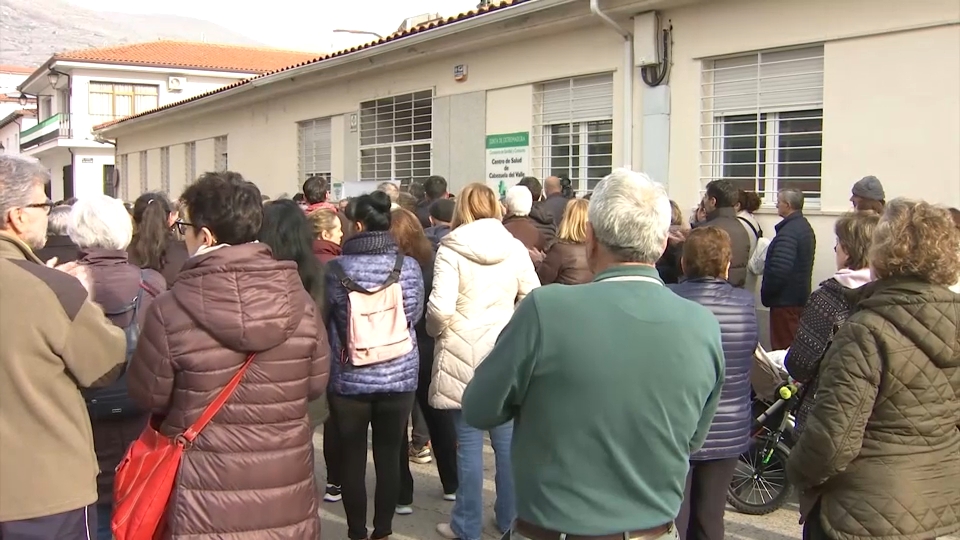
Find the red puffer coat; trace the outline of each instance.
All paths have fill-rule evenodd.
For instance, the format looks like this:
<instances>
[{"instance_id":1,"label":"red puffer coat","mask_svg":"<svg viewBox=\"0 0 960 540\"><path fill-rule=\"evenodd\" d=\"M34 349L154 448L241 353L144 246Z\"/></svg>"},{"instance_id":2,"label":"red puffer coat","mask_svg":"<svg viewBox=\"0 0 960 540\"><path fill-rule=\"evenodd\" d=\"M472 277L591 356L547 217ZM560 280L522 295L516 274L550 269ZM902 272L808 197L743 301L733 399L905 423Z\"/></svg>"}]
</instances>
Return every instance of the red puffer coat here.
<instances>
[{"instance_id":1,"label":"red puffer coat","mask_svg":"<svg viewBox=\"0 0 960 540\"><path fill-rule=\"evenodd\" d=\"M311 427L307 418L307 402L322 397L328 381L329 345L315 304L302 286L295 263L274 260L267 245L254 243L223 247L188 260L171 291L158 297L149 311L128 376L130 396L163 418L160 430L172 438L190 426L239 368L250 351L258 353L235 393L185 454L168 512L166 538L181 539L261 540L317 539L320 532Z\"/></svg>"}]
</instances>

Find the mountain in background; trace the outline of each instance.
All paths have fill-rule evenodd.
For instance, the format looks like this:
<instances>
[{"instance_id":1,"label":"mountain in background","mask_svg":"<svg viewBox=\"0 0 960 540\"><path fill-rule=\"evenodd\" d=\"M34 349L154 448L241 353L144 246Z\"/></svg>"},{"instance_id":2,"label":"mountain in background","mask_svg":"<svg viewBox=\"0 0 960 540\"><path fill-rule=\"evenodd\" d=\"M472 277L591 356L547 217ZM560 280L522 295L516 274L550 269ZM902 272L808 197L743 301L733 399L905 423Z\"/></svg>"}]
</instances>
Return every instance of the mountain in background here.
<instances>
[{"instance_id":1,"label":"mountain in background","mask_svg":"<svg viewBox=\"0 0 960 540\"><path fill-rule=\"evenodd\" d=\"M58 52L164 39L256 46L264 46L260 42L211 22L185 17L166 15L142 15L92 11L76 7L63 0L0 0L0 64L37 67Z\"/></svg>"}]
</instances>

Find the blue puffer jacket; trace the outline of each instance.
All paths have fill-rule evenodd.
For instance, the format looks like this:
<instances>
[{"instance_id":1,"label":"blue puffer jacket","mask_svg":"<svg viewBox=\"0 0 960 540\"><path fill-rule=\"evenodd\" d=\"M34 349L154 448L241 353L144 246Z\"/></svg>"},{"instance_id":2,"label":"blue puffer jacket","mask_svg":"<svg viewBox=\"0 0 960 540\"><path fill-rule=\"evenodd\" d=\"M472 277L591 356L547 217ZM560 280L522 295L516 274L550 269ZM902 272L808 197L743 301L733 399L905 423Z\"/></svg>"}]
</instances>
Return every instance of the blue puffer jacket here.
<instances>
[{"instance_id":1,"label":"blue puffer jacket","mask_svg":"<svg viewBox=\"0 0 960 540\"><path fill-rule=\"evenodd\" d=\"M801 307L805 306L811 294L813 265L816 248L816 236L810 224L801 212L797 211L781 220L775 227L776 235L768 247L761 286L761 302L768 307Z\"/></svg>"},{"instance_id":2,"label":"blue puffer jacket","mask_svg":"<svg viewBox=\"0 0 960 540\"><path fill-rule=\"evenodd\" d=\"M329 391L338 395L353 395L415 391L418 383L419 356L414 325L423 316L424 302L424 283L419 264L412 257L405 257L400 278L404 308L414 346L410 353L394 360L366 367L356 367L342 362L343 348L342 340L347 324L347 291L333 272L326 272L326 295L329 313L328 334L332 353ZM347 276L366 289L379 288L386 280L395 265L398 248L388 232L357 233L343 244L343 256L335 259Z\"/></svg>"},{"instance_id":3,"label":"blue puffer jacket","mask_svg":"<svg viewBox=\"0 0 960 540\"><path fill-rule=\"evenodd\" d=\"M720 323L722 344L725 360L725 374L720 403L703 447L691 456L691 460L710 460L736 457L747 449L752 424L750 394L750 373L753 362L752 358L758 343L758 326L753 294L749 291L733 287L726 281L714 278L698 278L668 286L679 296L698 303L710 310Z\"/></svg>"}]
</instances>

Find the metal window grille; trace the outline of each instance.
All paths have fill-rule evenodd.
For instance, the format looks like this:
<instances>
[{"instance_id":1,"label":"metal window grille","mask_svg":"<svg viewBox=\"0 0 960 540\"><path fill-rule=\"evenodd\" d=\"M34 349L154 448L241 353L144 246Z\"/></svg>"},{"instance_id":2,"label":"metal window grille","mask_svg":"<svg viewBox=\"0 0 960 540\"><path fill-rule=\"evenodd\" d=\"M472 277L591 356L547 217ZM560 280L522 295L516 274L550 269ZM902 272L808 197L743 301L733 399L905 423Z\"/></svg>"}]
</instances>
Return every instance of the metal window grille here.
<instances>
[{"instance_id":1,"label":"metal window grille","mask_svg":"<svg viewBox=\"0 0 960 540\"><path fill-rule=\"evenodd\" d=\"M222 136L214 138L215 166L215 171L227 171L229 166L228 159L228 155L227 136Z\"/></svg>"},{"instance_id":2,"label":"metal window grille","mask_svg":"<svg viewBox=\"0 0 960 540\"><path fill-rule=\"evenodd\" d=\"M581 194L591 191L600 180L612 172L613 156L613 74L607 73L546 82L536 86L534 93L534 111L532 141L534 175L541 178L552 176L565 176L570 179L575 190Z\"/></svg>"},{"instance_id":3,"label":"metal window grille","mask_svg":"<svg viewBox=\"0 0 960 540\"><path fill-rule=\"evenodd\" d=\"M314 175L321 175L329 180L331 176L332 164L332 130L330 118L319 118L298 123L298 157L301 182Z\"/></svg>"},{"instance_id":4,"label":"metal window grille","mask_svg":"<svg viewBox=\"0 0 960 540\"><path fill-rule=\"evenodd\" d=\"M169 195L170 191L170 147L162 147L160 151L161 167L161 191Z\"/></svg>"},{"instance_id":5,"label":"metal window grille","mask_svg":"<svg viewBox=\"0 0 960 540\"><path fill-rule=\"evenodd\" d=\"M120 155L120 196L124 201L129 199L129 154Z\"/></svg>"},{"instance_id":6,"label":"metal window grille","mask_svg":"<svg viewBox=\"0 0 960 540\"><path fill-rule=\"evenodd\" d=\"M386 98L360 103L360 180L390 181L399 180L401 187L406 187L414 180L424 180L430 176L432 167L432 133L433 89Z\"/></svg>"},{"instance_id":7,"label":"metal window grille","mask_svg":"<svg viewBox=\"0 0 960 540\"><path fill-rule=\"evenodd\" d=\"M140 194L148 192L148 153L145 151L141 151L139 156L140 178Z\"/></svg>"},{"instance_id":8,"label":"metal window grille","mask_svg":"<svg viewBox=\"0 0 960 540\"><path fill-rule=\"evenodd\" d=\"M705 61L702 69L700 179L702 188L709 181L722 178L730 180L740 189L756 191L768 206L775 204L777 191L789 188L801 190L812 203L818 204L821 191L823 108L824 51L822 45L804 48L768 51Z\"/></svg>"},{"instance_id":9,"label":"metal window grille","mask_svg":"<svg viewBox=\"0 0 960 540\"><path fill-rule=\"evenodd\" d=\"M185 176L187 183L193 182L196 177L196 142L190 142L185 144Z\"/></svg>"}]
</instances>

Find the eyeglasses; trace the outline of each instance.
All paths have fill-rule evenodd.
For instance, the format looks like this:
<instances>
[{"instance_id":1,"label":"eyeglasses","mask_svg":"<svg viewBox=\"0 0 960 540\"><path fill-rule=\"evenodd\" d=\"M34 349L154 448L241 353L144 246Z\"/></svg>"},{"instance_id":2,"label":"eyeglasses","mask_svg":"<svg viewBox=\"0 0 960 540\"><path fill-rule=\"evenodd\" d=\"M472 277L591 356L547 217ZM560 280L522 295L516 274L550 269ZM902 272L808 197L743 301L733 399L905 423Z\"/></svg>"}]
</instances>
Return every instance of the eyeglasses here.
<instances>
[{"instance_id":1,"label":"eyeglasses","mask_svg":"<svg viewBox=\"0 0 960 540\"><path fill-rule=\"evenodd\" d=\"M194 227L194 224L185 221L181 219L178 219L173 223L172 228L174 229L181 235L186 234L186 226Z\"/></svg>"},{"instance_id":2,"label":"eyeglasses","mask_svg":"<svg viewBox=\"0 0 960 540\"><path fill-rule=\"evenodd\" d=\"M55 203L49 200L42 203L36 203L25 205L24 204L23 208L33 208L44 209L46 214L50 214L51 210L55 207Z\"/></svg>"}]
</instances>

